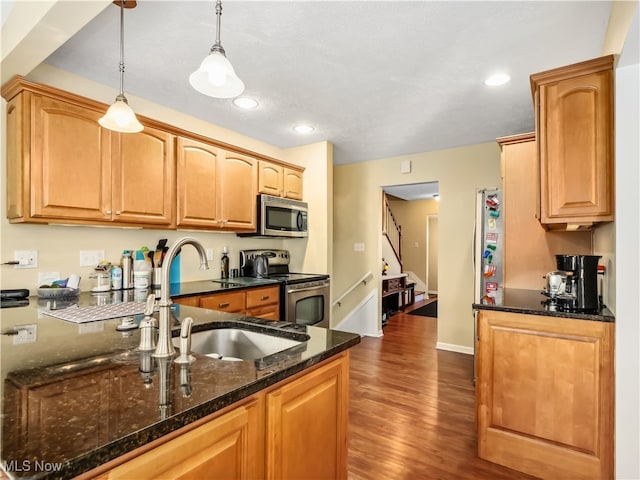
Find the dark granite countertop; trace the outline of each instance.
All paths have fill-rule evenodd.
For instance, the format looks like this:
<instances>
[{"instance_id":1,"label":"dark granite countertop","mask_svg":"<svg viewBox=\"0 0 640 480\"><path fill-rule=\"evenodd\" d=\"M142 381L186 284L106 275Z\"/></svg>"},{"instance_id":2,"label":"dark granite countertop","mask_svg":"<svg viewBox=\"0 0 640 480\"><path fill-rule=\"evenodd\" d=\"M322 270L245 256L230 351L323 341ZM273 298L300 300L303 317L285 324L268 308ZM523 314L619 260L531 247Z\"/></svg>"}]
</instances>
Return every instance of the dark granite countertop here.
<instances>
[{"instance_id":1,"label":"dark granite countertop","mask_svg":"<svg viewBox=\"0 0 640 480\"><path fill-rule=\"evenodd\" d=\"M607 322L614 322L615 318L613 314L608 308L604 307L598 311L586 312L561 311L556 309L548 304L546 296L539 290L513 289L503 289L503 300L500 304L494 305L490 305L474 303L473 308L478 309L503 311L507 312L549 316L581 320L587 320Z\"/></svg>"},{"instance_id":2,"label":"dark granite countertop","mask_svg":"<svg viewBox=\"0 0 640 480\"><path fill-rule=\"evenodd\" d=\"M295 325L174 304L171 311L177 319L194 318L193 331L229 327L242 328L302 340L301 344L268 357L256 360L226 361L195 354L196 361L185 367L171 361L167 362L138 351L140 330L116 331L120 318L79 324L41 314L42 309L61 308L74 303L84 306L131 300L144 300L147 291L101 294L82 293L76 298L56 302L30 297L28 306L1 309L1 319L2 429L1 465L12 478L71 478L92 469L298 373L359 343L359 335L316 327ZM247 285L229 287L211 281L186 283L171 289L172 296L186 296L247 287ZM35 325L37 330L35 343L14 344L14 326ZM179 327L177 320L172 332L177 335ZM135 323L139 323L144 315L135 315Z\"/></svg>"},{"instance_id":3,"label":"dark granite countertop","mask_svg":"<svg viewBox=\"0 0 640 480\"><path fill-rule=\"evenodd\" d=\"M171 284L170 291L170 295L174 298L184 297L196 295L210 294L242 289L278 285L280 281L266 278L242 277L234 277L236 278L187 282L178 284Z\"/></svg>"}]
</instances>

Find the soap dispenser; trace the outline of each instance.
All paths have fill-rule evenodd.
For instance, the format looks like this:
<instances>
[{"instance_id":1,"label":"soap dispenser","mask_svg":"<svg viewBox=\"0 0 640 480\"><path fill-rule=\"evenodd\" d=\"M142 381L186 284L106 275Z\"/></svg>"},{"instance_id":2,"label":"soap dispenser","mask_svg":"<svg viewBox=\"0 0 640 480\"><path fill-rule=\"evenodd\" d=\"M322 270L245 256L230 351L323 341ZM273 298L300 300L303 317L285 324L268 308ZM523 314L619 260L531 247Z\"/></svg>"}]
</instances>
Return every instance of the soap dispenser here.
<instances>
[{"instance_id":1,"label":"soap dispenser","mask_svg":"<svg viewBox=\"0 0 640 480\"><path fill-rule=\"evenodd\" d=\"M229 277L229 263L228 250L227 246L224 246L222 251L221 266L221 278L224 279L228 279Z\"/></svg>"}]
</instances>

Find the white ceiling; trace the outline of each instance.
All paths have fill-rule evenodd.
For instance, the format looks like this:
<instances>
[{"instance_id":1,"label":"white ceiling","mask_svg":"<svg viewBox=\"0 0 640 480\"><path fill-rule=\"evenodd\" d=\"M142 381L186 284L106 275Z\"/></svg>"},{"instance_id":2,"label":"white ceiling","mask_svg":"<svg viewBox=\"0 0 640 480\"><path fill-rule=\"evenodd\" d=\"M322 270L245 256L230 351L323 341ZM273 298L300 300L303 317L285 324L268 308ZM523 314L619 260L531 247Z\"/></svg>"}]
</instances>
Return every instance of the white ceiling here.
<instances>
[{"instance_id":1,"label":"white ceiling","mask_svg":"<svg viewBox=\"0 0 640 480\"><path fill-rule=\"evenodd\" d=\"M139 0L136 8L125 10L125 93L140 97L283 148L327 140L334 144L334 161L336 165L493 141L498 137L534 130L533 109L529 81L530 74L600 56L611 6L611 1L501 1L497 2L407 1L223 1L221 40L228 57L246 86L245 94L260 100L258 110L240 111L227 100L205 97L191 88L187 78L208 53L215 37L214 1L161 1ZM119 8L111 4L48 58L45 62L117 89L119 85ZM505 86L490 88L482 84L486 76L499 70L509 73L513 81ZM315 132L305 135L295 134L291 128L298 121L315 125Z\"/></svg>"}]
</instances>

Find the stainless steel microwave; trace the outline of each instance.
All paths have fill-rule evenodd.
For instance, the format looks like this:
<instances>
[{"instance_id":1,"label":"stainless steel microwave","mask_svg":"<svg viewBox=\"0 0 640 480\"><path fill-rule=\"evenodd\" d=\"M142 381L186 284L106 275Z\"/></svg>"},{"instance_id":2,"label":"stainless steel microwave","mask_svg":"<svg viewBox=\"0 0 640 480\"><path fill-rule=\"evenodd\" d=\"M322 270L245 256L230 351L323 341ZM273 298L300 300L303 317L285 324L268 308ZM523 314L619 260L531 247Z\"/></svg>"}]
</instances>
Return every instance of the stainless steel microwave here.
<instances>
[{"instance_id":1,"label":"stainless steel microwave","mask_svg":"<svg viewBox=\"0 0 640 480\"><path fill-rule=\"evenodd\" d=\"M257 228L256 232L250 233L240 233L239 236L287 237L308 237L308 204L305 202L283 198L266 195L258 195L257 200Z\"/></svg>"}]
</instances>

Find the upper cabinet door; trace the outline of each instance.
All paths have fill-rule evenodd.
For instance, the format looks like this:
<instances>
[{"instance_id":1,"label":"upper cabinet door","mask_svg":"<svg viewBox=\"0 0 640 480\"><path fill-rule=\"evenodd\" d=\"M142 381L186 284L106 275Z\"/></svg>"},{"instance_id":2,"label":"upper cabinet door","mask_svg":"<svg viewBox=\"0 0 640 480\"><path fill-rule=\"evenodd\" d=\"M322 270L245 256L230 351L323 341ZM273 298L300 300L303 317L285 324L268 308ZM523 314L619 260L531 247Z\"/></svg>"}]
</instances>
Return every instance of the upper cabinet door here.
<instances>
[{"instance_id":1,"label":"upper cabinet door","mask_svg":"<svg viewBox=\"0 0 640 480\"><path fill-rule=\"evenodd\" d=\"M259 177L258 181L259 185L258 189L259 193L280 197L302 200L302 171L295 169L286 167L273 163L265 161L259 161Z\"/></svg>"},{"instance_id":2,"label":"upper cabinet door","mask_svg":"<svg viewBox=\"0 0 640 480\"><path fill-rule=\"evenodd\" d=\"M187 138L179 137L177 141L177 192L178 197L177 216L177 226L184 226L215 228L219 227L217 212L218 208L218 195L216 183L218 150L215 146Z\"/></svg>"},{"instance_id":3,"label":"upper cabinet door","mask_svg":"<svg viewBox=\"0 0 640 480\"><path fill-rule=\"evenodd\" d=\"M541 196L541 223L549 225L556 224L590 225L596 222L612 221L614 217L613 154L613 57L604 58L532 76L532 83L537 87Z\"/></svg>"},{"instance_id":4,"label":"upper cabinet door","mask_svg":"<svg viewBox=\"0 0 640 480\"><path fill-rule=\"evenodd\" d=\"M233 230L244 230L255 231L257 224L257 196L258 160L245 155L219 149L219 167L217 179L217 186L220 196L220 218L222 222L223 228Z\"/></svg>"},{"instance_id":5,"label":"upper cabinet door","mask_svg":"<svg viewBox=\"0 0 640 480\"><path fill-rule=\"evenodd\" d=\"M138 133L125 133L114 135L112 173L112 217L114 221L141 224L163 225L168 227L175 226L175 175L174 136L166 132L146 126L144 130Z\"/></svg>"},{"instance_id":6,"label":"upper cabinet door","mask_svg":"<svg viewBox=\"0 0 640 480\"><path fill-rule=\"evenodd\" d=\"M29 216L75 220L91 220L106 221L110 220L111 180L111 155L110 144L111 132L100 127L98 120L102 115L97 112L44 96L33 94L31 98L32 125L31 146L31 186L32 200Z\"/></svg>"},{"instance_id":7,"label":"upper cabinet door","mask_svg":"<svg viewBox=\"0 0 640 480\"><path fill-rule=\"evenodd\" d=\"M259 193L280 197L282 196L283 180L283 167L276 164L261 160L259 163Z\"/></svg>"},{"instance_id":8,"label":"upper cabinet door","mask_svg":"<svg viewBox=\"0 0 640 480\"><path fill-rule=\"evenodd\" d=\"M283 196L291 199L302 200L303 196L303 192L302 188L303 186L302 171L292 169L284 167L283 180L284 178Z\"/></svg>"}]
</instances>

